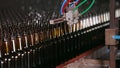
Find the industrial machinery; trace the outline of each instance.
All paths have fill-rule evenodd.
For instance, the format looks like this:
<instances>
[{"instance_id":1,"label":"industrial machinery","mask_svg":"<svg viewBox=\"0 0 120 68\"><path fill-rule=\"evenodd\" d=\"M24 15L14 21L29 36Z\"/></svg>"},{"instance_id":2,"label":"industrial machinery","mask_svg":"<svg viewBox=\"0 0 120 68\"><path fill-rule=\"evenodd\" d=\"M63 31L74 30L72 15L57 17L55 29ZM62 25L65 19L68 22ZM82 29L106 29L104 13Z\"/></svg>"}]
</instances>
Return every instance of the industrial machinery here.
<instances>
[{"instance_id":1,"label":"industrial machinery","mask_svg":"<svg viewBox=\"0 0 120 68\"><path fill-rule=\"evenodd\" d=\"M105 34L105 29L109 27L110 16L109 5L109 0L63 0L65 1L59 0L48 1L42 0L11 0L13 1L6 0L2 0L0 3L0 68L54 68L58 65L82 53L86 51L96 47L100 45L104 46L105 44L105 37L104 32ZM120 2L116 0L116 8L115 12L116 14L116 18L119 19L120 17Z\"/></svg>"}]
</instances>

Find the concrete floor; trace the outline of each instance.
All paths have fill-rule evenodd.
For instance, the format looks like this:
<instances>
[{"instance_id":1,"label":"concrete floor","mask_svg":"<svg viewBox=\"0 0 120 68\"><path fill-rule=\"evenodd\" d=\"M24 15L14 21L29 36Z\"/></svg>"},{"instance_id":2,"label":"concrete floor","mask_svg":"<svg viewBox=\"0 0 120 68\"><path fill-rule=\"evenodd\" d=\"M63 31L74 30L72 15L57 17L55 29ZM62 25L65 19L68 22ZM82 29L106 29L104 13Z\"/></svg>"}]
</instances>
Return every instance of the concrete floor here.
<instances>
[{"instance_id":1,"label":"concrete floor","mask_svg":"<svg viewBox=\"0 0 120 68\"><path fill-rule=\"evenodd\" d=\"M105 46L95 51L91 54L88 56L84 56L86 57L80 58L80 59L68 64L63 67L59 67L62 68L109 68L109 52L110 52L107 46ZM118 50L116 54L116 59L117 61L117 59L120 60L120 50ZM118 61L116 62L119 62L120 64L120 61ZM116 64L119 65L118 63Z\"/></svg>"},{"instance_id":2,"label":"concrete floor","mask_svg":"<svg viewBox=\"0 0 120 68\"><path fill-rule=\"evenodd\" d=\"M109 51L107 47L106 46L104 47L100 48L102 49L97 50L88 56L85 57L75 61L75 62L69 64L63 67L64 68L109 68Z\"/></svg>"}]
</instances>

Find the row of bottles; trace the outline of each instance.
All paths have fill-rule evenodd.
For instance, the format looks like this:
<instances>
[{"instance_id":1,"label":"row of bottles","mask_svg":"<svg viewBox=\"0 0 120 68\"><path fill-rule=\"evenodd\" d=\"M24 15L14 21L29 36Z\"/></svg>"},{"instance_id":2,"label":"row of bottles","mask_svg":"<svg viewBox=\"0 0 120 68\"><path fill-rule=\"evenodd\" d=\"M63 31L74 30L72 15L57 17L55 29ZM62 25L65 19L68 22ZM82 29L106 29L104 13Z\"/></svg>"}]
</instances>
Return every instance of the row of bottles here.
<instances>
[{"instance_id":1,"label":"row of bottles","mask_svg":"<svg viewBox=\"0 0 120 68\"><path fill-rule=\"evenodd\" d=\"M98 24L103 23L110 21L110 12L108 10L104 11L106 10L99 12L99 13L96 11L92 11L88 13L87 14L80 17L79 22L72 25L72 32L79 31L77 30L85 29L85 28L93 26ZM120 16L120 9L116 9L115 14L116 18L119 18Z\"/></svg>"},{"instance_id":2,"label":"row of bottles","mask_svg":"<svg viewBox=\"0 0 120 68\"><path fill-rule=\"evenodd\" d=\"M67 26L66 22L60 23L55 25L51 25L48 23L49 19L44 12L40 14L35 11L28 12L24 12L24 11L12 8L7 9L5 8L0 10L0 37L1 35L0 40L0 68L31 68L41 64L45 62L46 61L42 59L44 55L39 55L47 51L46 48L47 47L44 42L51 39L56 38L67 33ZM41 45L39 44L42 43ZM38 61L39 59L39 63ZM42 51L43 50L45 51Z\"/></svg>"}]
</instances>

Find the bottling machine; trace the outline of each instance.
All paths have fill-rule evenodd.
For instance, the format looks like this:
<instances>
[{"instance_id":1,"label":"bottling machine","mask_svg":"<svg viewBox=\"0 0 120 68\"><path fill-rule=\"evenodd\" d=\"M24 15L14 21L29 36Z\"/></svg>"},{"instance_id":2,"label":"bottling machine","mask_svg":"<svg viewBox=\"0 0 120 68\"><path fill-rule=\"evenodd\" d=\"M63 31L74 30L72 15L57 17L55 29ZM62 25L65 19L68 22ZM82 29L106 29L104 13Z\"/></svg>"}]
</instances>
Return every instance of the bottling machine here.
<instances>
[{"instance_id":1,"label":"bottling machine","mask_svg":"<svg viewBox=\"0 0 120 68\"><path fill-rule=\"evenodd\" d=\"M43 0L1 0L0 3L0 68L54 68L58 65L86 51L96 47L100 45L104 46L105 44L105 29L109 27L110 23L110 17L109 0L51 0L53 1L47 0L49 1ZM116 5L115 12L115 16L119 21L120 17L120 1L118 0L117 0L115 4Z\"/></svg>"}]
</instances>

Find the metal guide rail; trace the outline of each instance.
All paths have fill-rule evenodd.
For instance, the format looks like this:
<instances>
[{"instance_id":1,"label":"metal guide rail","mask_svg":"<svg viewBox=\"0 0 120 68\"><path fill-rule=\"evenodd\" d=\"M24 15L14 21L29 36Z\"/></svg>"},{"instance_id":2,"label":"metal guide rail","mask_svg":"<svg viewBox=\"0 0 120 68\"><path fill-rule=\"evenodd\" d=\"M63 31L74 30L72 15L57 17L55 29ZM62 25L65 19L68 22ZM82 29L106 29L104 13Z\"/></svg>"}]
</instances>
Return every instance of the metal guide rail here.
<instances>
[{"instance_id":1,"label":"metal guide rail","mask_svg":"<svg viewBox=\"0 0 120 68\"><path fill-rule=\"evenodd\" d=\"M53 68L57 65L74 57L92 48L96 47L96 45L103 44L104 46L104 29L108 27L109 25L109 14L101 15L97 15L100 17L94 16L88 19L90 20L91 18L90 24L85 18L81 20L77 23L72 26L72 31L73 32L69 31L69 27L66 22L66 21L56 24L53 24L45 23L49 21L45 19L47 18L42 18L40 14L37 14L37 12L35 12L28 14L24 12L21 12L21 10L11 9L3 9L5 10L0 10L0 52L0 68L44 68ZM99 17L101 19L98 21ZM119 16L120 18L120 13ZM86 24L84 23L87 22Z\"/></svg>"}]
</instances>

